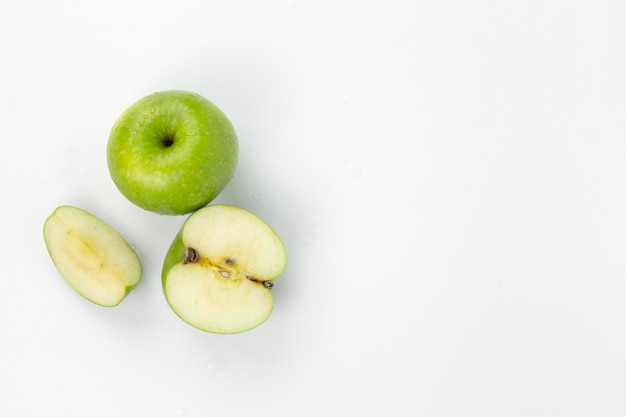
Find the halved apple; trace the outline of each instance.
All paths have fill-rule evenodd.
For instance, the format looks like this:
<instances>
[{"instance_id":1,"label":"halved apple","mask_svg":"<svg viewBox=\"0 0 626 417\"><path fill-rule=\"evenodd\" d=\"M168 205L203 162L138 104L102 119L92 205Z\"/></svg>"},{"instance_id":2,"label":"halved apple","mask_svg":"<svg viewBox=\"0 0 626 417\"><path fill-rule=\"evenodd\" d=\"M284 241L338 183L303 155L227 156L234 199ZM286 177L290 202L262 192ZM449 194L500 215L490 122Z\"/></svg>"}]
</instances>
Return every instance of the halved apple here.
<instances>
[{"instance_id":1,"label":"halved apple","mask_svg":"<svg viewBox=\"0 0 626 417\"><path fill-rule=\"evenodd\" d=\"M60 206L46 220L44 226L44 238L47 249L59 273L75 291L88 300L96 304L109 307L118 305L132 289L137 286L141 278L141 264L135 252L125 239L115 230L103 221L85 210L70 206Z\"/></svg>"},{"instance_id":2,"label":"halved apple","mask_svg":"<svg viewBox=\"0 0 626 417\"><path fill-rule=\"evenodd\" d=\"M271 291L273 280L282 274L286 266L286 250L281 240L272 228L259 217L243 209L227 205L211 205L203 208L190 215L174 240L165 258L162 274L162 283L165 296L172 309L185 322L204 331L215 333L240 333L259 326L270 316L274 303Z\"/></svg>"}]
</instances>

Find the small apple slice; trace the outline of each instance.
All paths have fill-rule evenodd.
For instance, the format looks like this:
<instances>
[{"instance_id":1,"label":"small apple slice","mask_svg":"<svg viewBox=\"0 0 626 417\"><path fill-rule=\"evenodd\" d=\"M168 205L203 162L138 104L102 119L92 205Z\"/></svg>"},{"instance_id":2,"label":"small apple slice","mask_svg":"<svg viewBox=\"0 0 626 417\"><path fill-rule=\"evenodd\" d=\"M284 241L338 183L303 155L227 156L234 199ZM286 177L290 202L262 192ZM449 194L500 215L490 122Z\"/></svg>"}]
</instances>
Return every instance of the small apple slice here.
<instances>
[{"instance_id":1,"label":"small apple slice","mask_svg":"<svg viewBox=\"0 0 626 417\"><path fill-rule=\"evenodd\" d=\"M207 332L227 334L244 332L260 325L270 316L274 303L271 291L272 281L285 271L287 257L284 245L273 229L263 220L246 210L228 205L211 205L198 210L187 219L170 247L164 262L162 276L164 294L170 306L181 319L191 325Z\"/></svg>"},{"instance_id":2,"label":"small apple slice","mask_svg":"<svg viewBox=\"0 0 626 417\"><path fill-rule=\"evenodd\" d=\"M135 252L119 233L100 219L84 210L70 206L59 206L44 223L44 240L50 256L60 274L75 291L88 300L96 304L109 307L118 305L133 288L137 286L141 278L141 265Z\"/></svg>"}]
</instances>

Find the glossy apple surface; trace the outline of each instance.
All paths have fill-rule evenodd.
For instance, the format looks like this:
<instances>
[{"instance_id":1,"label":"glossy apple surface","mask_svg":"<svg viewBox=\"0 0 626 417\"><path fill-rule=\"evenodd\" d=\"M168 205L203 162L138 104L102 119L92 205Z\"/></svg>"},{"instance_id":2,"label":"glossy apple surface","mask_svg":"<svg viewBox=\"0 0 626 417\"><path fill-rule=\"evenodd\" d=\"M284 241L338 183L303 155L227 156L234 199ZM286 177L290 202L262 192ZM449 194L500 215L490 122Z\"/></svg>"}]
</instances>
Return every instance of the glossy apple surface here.
<instances>
[{"instance_id":1,"label":"glossy apple surface","mask_svg":"<svg viewBox=\"0 0 626 417\"><path fill-rule=\"evenodd\" d=\"M238 142L234 128L224 113L212 103L200 95L184 91L165 91L152 94L131 105L116 121L110 133L107 150L108 166L112 179L123 195L139 207L161 214L179 215L189 213L209 203L221 192L234 175L238 156Z\"/></svg>"}]
</instances>

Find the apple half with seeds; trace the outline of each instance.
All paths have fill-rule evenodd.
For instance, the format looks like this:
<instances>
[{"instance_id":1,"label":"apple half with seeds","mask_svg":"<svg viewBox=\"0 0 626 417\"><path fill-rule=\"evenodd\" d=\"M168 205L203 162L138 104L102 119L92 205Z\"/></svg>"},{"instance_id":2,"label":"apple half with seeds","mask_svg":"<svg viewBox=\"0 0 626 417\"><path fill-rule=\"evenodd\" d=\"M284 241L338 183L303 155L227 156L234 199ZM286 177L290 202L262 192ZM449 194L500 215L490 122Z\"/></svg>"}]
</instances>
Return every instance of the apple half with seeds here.
<instances>
[{"instance_id":1,"label":"apple half with seeds","mask_svg":"<svg viewBox=\"0 0 626 417\"><path fill-rule=\"evenodd\" d=\"M199 329L213 333L227 334L244 332L260 325L270 316L273 308L272 281L285 271L287 259L285 247L277 234L264 220L244 209L227 205L210 205L200 209L188 217L172 244L165 258L162 273L163 290L167 301L173 310L182 320Z\"/></svg>"},{"instance_id":2,"label":"apple half with seeds","mask_svg":"<svg viewBox=\"0 0 626 417\"><path fill-rule=\"evenodd\" d=\"M44 240L50 256L60 274L73 289L86 299L98 305L109 307L118 305L132 289L137 286L141 278L141 264L135 252L125 239L114 229L102 220L87 211L71 206L59 206L46 220L44 226Z\"/></svg>"}]
</instances>

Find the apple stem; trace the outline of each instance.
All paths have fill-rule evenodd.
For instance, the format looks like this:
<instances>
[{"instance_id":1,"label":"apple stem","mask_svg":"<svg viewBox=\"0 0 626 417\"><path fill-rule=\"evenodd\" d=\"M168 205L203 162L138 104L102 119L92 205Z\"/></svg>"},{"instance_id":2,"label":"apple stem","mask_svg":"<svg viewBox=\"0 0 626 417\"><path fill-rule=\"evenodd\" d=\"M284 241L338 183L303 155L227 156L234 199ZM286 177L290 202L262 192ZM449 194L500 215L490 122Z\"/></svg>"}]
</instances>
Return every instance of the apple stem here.
<instances>
[{"instance_id":1,"label":"apple stem","mask_svg":"<svg viewBox=\"0 0 626 417\"><path fill-rule=\"evenodd\" d=\"M161 139L161 142L162 146L167 148L173 145L174 143L175 134L169 134L167 135Z\"/></svg>"},{"instance_id":2,"label":"apple stem","mask_svg":"<svg viewBox=\"0 0 626 417\"><path fill-rule=\"evenodd\" d=\"M273 282L269 281L262 281L252 276L247 275L246 278L252 281L257 283L261 283L267 288L271 290L272 289L274 285Z\"/></svg>"},{"instance_id":3,"label":"apple stem","mask_svg":"<svg viewBox=\"0 0 626 417\"><path fill-rule=\"evenodd\" d=\"M200 257L197 251L194 249L190 247L191 248L187 248L187 255L184 261L183 260L183 264L191 263L195 263L199 262Z\"/></svg>"}]
</instances>

